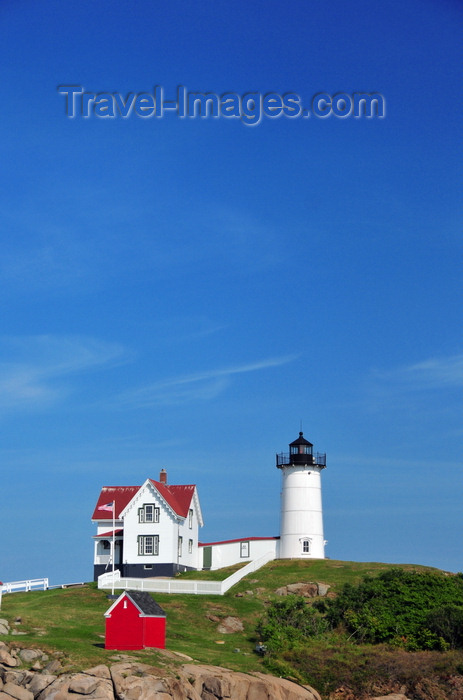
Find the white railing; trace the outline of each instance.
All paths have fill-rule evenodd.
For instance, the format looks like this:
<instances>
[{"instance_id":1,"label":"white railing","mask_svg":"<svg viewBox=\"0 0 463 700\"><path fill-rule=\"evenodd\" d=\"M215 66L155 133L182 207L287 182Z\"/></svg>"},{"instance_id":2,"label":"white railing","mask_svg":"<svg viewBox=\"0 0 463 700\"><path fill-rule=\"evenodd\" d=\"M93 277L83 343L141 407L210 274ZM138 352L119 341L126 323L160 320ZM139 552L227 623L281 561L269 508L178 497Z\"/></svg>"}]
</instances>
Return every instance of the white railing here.
<instances>
[{"instance_id":1,"label":"white railing","mask_svg":"<svg viewBox=\"0 0 463 700\"><path fill-rule=\"evenodd\" d=\"M111 557L109 554L97 554L94 559L94 564L97 565L107 565L110 563Z\"/></svg>"},{"instance_id":2,"label":"white railing","mask_svg":"<svg viewBox=\"0 0 463 700\"><path fill-rule=\"evenodd\" d=\"M115 569L114 572L110 571L103 574L98 577L98 588L109 588L112 586L112 582L119 582L121 578L119 569ZM119 585L116 587L121 588Z\"/></svg>"},{"instance_id":3,"label":"white railing","mask_svg":"<svg viewBox=\"0 0 463 700\"><path fill-rule=\"evenodd\" d=\"M245 566L237 571L222 582L222 595L243 578L249 574L257 570L269 562L275 559L275 552L268 552L257 559L250 562Z\"/></svg>"},{"instance_id":4,"label":"white railing","mask_svg":"<svg viewBox=\"0 0 463 700\"><path fill-rule=\"evenodd\" d=\"M42 578L40 579L34 579L4 583L1 587L1 591L4 593L10 593L24 591L30 591L36 589L46 590L48 587L49 578Z\"/></svg>"},{"instance_id":5,"label":"white railing","mask_svg":"<svg viewBox=\"0 0 463 700\"><path fill-rule=\"evenodd\" d=\"M126 590L137 590L149 592L206 595L222 595L244 577L260 568L267 563L275 558L274 552L269 552L259 558L250 562L223 581L193 580L166 579L132 578L121 577L118 569L114 573L114 580L115 588ZM113 572L108 572L98 577L98 588L107 589L113 586Z\"/></svg>"}]
</instances>

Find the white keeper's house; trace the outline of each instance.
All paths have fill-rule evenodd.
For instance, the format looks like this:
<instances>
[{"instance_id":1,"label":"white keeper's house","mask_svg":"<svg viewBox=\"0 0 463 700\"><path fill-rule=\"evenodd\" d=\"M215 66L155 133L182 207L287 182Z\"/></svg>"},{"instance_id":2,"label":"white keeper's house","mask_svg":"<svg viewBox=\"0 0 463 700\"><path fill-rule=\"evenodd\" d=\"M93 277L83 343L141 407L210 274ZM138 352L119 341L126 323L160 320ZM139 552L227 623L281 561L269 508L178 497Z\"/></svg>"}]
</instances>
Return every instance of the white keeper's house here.
<instances>
[{"instance_id":1,"label":"white keeper's house","mask_svg":"<svg viewBox=\"0 0 463 700\"><path fill-rule=\"evenodd\" d=\"M199 542L198 534L203 521L196 485L168 485L166 469L161 469L159 480L147 479L142 486L103 486L92 517L97 526L97 533L94 537L94 579L112 568L112 550L114 541L114 568L120 570L121 576L138 578L168 576L184 570L216 569L272 554L273 558L324 558L324 544L321 491L321 471L326 467L326 454L313 452L313 446L300 431L298 439L289 444L289 452L276 454L276 466L281 470L282 478L280 517L280 536L266 537L250 537L205 543Z\"/></svg>"}]
</instances>

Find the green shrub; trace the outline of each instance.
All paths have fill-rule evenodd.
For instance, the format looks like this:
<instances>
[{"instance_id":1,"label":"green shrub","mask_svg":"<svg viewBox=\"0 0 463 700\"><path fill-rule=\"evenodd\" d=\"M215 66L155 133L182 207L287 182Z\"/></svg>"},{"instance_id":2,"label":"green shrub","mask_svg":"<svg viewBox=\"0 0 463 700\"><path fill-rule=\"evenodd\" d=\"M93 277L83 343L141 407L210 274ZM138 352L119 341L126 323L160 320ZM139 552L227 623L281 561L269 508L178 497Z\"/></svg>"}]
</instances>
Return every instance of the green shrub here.
<instances>
[{"instance_id":1,"label":"green shrub","mask_svg":"<svg viewBox=\"0 0 463 700\"><path fill-rule=\"evenodd\" d=\"M256 629L258 637L267 646L267 651L271 653L283 648L288 648L298 644L309 638L319 635L327 629L327 624L323 616L316 610L308 605L303 597L290 595L270 605L265 616L259 622Z\"/></svg>"},{"instance_id":2,"label":"green shrub","mask_svg":"<svg viewBox=\"0 0 463 700\"><path fill-rule=\"evenodd\" d=\"M463 579L461 575L449 576L428 572L422 573L391 569L374 578L366 576L358 586L346 584L337 598L317 605L319 612L323 612L331 628L343 628L356 642L377 643L391 643L409 650L457 648L463 646Z\"/></svg>"},{"instance_id":3,"label":"green shrub","mask_svg":"<svg viewBox=\"0 0 463 700\"><path fill-rule=\"evenodd\" d=\"M452 649L463 648L463 607L452 604L447 604L431 611L426 618L426 625L430 631L441 639Z\"/></svg>"}]
</instances>

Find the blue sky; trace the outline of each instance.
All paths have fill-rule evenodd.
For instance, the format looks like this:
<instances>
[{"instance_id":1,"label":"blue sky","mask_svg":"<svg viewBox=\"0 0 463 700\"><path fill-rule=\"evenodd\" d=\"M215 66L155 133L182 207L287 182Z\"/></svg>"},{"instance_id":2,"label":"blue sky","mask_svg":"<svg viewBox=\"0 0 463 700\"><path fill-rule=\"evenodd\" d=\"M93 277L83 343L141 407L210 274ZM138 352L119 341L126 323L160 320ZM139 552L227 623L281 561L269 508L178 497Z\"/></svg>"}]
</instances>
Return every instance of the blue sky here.
<instances>
[{"instance_id":1,"label":"blue sky","mask_svg":"<svg viewBox=\"0 0 463 700\"><path fill-rule=\"evenodd\" d=\"M166 467L171 483L197 483L204 514L203 541L279 533L279 483L275 457L302 429L318 450L328 452L323 491L327 555L335 559L418 563L461 571L461 386L462 382L460 232L458 225L461 148L460 4L451 0L391 1L292 0L171 2L88 0L3 0L0 7L1 105L0 409L1 529L0 577L3 581L46 576L54 583L92 579L92 527L90 519L101 485L137 485ZM172 100L179 84L199 93L296 93L307 106L316 93L380 92L386 103L385 118L266 119L251 127L236 119L180 119L172 112L161 118L67 118L59 85L81 85L86 92L149 93L159 84Z\"/></svg>"}]
</instances>

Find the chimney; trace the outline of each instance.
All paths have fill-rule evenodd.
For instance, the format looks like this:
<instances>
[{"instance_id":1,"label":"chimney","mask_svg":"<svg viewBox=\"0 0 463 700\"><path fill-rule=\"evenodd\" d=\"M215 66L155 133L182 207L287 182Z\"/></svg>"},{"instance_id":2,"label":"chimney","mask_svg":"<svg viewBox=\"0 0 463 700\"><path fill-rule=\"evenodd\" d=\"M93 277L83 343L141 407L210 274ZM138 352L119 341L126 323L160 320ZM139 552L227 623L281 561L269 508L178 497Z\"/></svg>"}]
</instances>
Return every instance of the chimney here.
<instances>
[{"instance_id":1,"label":"chimney","mask_svg":"<svg viewBox=\"0 0 463 700\"><path fill-rule=\"evenodd\" d=\"M167 471L163 468L162 467L159 478L160 483L165 484L167 484Z\"/></svg>"}]
</instances>

